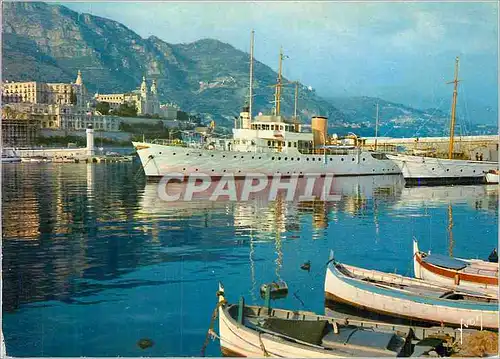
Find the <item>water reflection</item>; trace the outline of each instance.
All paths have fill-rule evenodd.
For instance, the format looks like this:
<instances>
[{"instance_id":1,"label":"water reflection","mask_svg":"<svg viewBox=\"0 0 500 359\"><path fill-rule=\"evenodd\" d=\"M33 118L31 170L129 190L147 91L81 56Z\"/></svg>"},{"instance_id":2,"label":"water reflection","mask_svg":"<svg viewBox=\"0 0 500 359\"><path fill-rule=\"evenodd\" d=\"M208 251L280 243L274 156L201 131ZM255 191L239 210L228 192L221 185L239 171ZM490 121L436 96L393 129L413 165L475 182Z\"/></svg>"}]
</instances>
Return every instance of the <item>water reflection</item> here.
<instances>
[{"instance_id":1,"label":"water reflection","mask_svg":"<svg viewBox=\"0 0 500 359\"><path fill-rule=\"evenodd\" d=\"M405 188L400 176L384 176L349 178L343 177L334 180L332 193L340 195L339 201L286 201L284 195L279 195L276 200L270 201L266 193L245 202L225 201L214 201L201 197L188 202L183 201L167 202L158 198L158 184L134 179L137 168L126 164L112 164L108 165L82 164L69 165L57 164L38 166L20 164L3 167L3 228L4 310L13 311L26 302L56 300L69 303L77 297L91 296L103 289L156 284L148 281L119 282L121 277L139 267L160 263L195 261L219 263L235 263L248 262L252 297L258 289L257 249L264 243L273 243L273 274L276 280L282 278L287 257L285 242L301 240L323 240L348 234L354 239L357 231L344 226L346 222L371 228L374 243L380 246L388 246L381 239L381 232L387 232L389 225L385 218L394 214L407 216L403 209L408 208L426 211L429 206L443 206L457 202L472 203L475 209L497 210L498 187L476 186L436 188ZM182 190L183 184L169 183L169 191Z\"/></svg>"}]
</instances>

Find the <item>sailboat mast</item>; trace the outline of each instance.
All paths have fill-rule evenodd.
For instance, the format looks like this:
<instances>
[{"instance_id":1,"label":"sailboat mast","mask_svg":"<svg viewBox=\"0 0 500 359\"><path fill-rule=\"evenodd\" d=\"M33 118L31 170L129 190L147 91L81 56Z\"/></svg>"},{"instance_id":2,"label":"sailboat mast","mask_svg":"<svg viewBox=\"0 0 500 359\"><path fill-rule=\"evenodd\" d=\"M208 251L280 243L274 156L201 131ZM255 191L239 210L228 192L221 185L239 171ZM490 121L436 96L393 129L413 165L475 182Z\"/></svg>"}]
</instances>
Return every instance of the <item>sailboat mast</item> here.
<instances>
[{"instance_id":1,"label":"sailboat mast","mask_svg":"<svg viewBox=\"0 0 500 359\"><path fill-rule=\"evenodd\" d=\"M375 148L373 149L377 150L377 145L378 131L379 113L379 105L377 101L376 108L376 119L375 136Z\"/></svg>"},{"instance_id":2,"label":"sailboat mast","mask_svg":"<svg viewBox=\"0 0 500 359\"><path fill-rule=\"evenodd\" d=\"M252 119L252 113L253 93L253 72L254 42L254 30L251 31L250 53L250 71L249 92L249 112L250 122Z\"/></svg>"},{"instance_id":3,"label":"sailboat mast","mask_svg":"<svg viewBox=\"0 0 500 359\"><path fill-rule=\"evenodd\" d=\"M453 83L454 87L452 105L451 115L450 128L449 153L449 159L453 159L454 141L454 133L455 123L456 111L458 88L458 74L459 58L457 55L455 63L455 69L454 80L447 84Z\"/></svg>"}]
</instances>

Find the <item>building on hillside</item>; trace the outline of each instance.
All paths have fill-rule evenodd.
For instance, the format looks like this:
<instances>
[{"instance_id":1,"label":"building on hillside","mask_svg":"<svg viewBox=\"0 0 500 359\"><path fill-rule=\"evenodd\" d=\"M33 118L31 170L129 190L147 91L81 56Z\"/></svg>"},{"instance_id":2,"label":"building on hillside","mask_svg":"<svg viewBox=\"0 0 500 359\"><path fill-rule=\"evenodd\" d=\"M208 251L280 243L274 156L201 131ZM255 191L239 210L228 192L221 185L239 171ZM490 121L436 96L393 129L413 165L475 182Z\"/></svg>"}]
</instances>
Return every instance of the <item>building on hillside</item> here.
<instances>
[{"instance_id":1,"label":"building on hillside","mask_svg":"<svg viewBox=\"0 0 500 359\"><path fill-rule=\"evenodd\" d=\"M48 83L32 81L28 82L4 82L2 85L2 103L21 103L44 104L72 105L80 107L87 107L88 103L88 94L82 78L81 72L79 69L75 83Z\"/></svg>"},{"instance_id":2,"label":"building on hillside","mask_svg":"<svg viewBox=\"0 0 500 359\"><path fill-rule=\"evenodd\" d=\"M117 109L122 104L136 105L138 115L161 115L160 106L158 96L156 80L153 80L150 89L148 89L145 76L143 78L140 88L127 93L109 94L96 94L94 97L95 101L109 103L111 110Z\"/></svg>"}]
</instances>

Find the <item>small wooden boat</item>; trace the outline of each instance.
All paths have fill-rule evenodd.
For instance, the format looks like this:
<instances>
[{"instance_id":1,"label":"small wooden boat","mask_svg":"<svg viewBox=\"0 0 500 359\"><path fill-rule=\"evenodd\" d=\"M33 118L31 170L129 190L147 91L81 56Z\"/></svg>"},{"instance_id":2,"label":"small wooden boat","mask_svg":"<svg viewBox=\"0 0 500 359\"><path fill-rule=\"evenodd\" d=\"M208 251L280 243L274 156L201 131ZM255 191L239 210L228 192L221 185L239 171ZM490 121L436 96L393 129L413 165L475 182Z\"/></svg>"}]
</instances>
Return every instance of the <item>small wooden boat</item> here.
<instances>
[{"instance_id":1,"label":"small wooden boat","mask_svg":"<svg viewBox=\"0 0 500 359\"><path fill-rule=\"evenodd\" d=\"M498 184L499 182L499 175L500 171L498 170L491 170L487 173L486 174L486 181L487 183Z\"/></svg>"},{"instance_id":2,"label":"small wooden boat","mask_svg":"<svg viewBox=\"0 0 500 359\"><path fill-rule=\"evenodd\" d=\"M0 348L0 358L5 358L7 356L6 351L6 347L4 338L3 334L3 330L0 330L1 339Z\"/></svg>"},{"instance_id":3,"label":"small wooden boat","mask_svg":"<svg viewBox=\"0 0 500 359\"><path fill-rule=\"evenodd\" d=\"M21 157L21 162L28 163L48 163L52 160L45 156L31 156L29 157Z\"/></svg>"},{"instance_id":4,"label":"small wooden boat","mask_svg":"<svg viewBox=\"0 0 500 359\"><path fill-rule=\"evenodd\" d=\"M295 358L299 357L308 358L366 357L373 356L381 357L412 356L421 356L433 350L441 351L443 341L435 338L430 346L428 341L417 341L412 327L397 327L404 330L396 330L393 325L382 323L338 320L334 318L319 315L311 312L295 311L256 306L246 306L241 300L239 304L227 304L223 285L219 284L218 298L219 335L209 330L211 334L219 338L221 349L224 356L241 357L284 357Z\"/></svg>"},{"instance_id":5,"label":"small wooden boat","mask_svg":"<svg viewBox=\"0 0 500 359\"><path fill-rule=\"evenodd\" d=\"M454 258L438 254L429 254L419 250L417 240L413 239L413 261L415 277L421 279L449 286L455 286L488 293L492 295L498 295L498 263L494 263L477 259L466 259Z\"/></svg>"},{"instance_id":6,"label":"small wooden boat","mask_svg":"<svg viewBox=\"0 0 500 359\"><path fill-rule=\"evenodd\" d=\"M497 296L465 290L455 290L450 287L435 284L418 279L410 278L399 275L364 269L339 263L333 257L332 252L327 269L325 284L325 292L326 300L357 308L368 313L376 313L392 318L401 318L411 321L437 325L441 324L453 327L464 325L475 328L488 329L498 329L499 317Z\"/></svg>"}]
</instances>

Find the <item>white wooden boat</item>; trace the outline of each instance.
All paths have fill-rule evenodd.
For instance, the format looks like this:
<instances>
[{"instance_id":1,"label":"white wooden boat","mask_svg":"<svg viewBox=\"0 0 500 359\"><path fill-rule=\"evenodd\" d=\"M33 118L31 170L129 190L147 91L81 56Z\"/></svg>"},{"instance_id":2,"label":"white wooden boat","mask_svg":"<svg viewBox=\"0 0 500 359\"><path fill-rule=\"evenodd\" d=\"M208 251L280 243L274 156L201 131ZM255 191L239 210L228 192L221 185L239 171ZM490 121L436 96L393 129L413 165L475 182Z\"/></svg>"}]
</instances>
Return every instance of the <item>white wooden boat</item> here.
<instances>
[{"instance_id":1,"label":"white wooden boat","mask_svg":"<svg viewBox=\"0 0 500 359\"><path fill-rule=\"evenodd\" d=\"M498 329L499 317L497 296L463 290L454 290L454 288L430 283L419 279L410 278L399 275L364 269L339 263L333 257L332 253L327 269L325 284L325 294L327 301L336 302L356 308L369 313L375 313L384 315L394 318L401 318L413 321L439 325L440 324L455 327L465 324L475 328Z\"/></svg>"},{"instance_id":2,"label":"white wooden boat","mask_svg":"<svg viewBox=\"0 0 500 359\"><path fill-rule=\"evenodd\" d=\"M413 328L400 326L397 331L393 325L381 323L339 320L309 312L287 310L256 306L250 306L226 303L224 287L220 283L218 292L219 302L218 312L219 318L219 334L211 333L219 338L222 352L224 356L252 357L323 358L356 357L370 357L421 356L436 348L436 344L440 346L439 339L433 347L416 339Z\"/></svg>"},{"instance_id":3,"label":"white wooden boat","mask_svg":"<svg viewBox=\"0 0 500 359\"><path fill-rule=\"evenodd\" d=\"M28 163L48 163L52 160L45 156L32 156L30 157L21 157L21 162Z\"/></svg>"},{"instance_id":4,"label":"white wooden boat","mask_svg":"<svg viewBox=\"0 0 500 359\"><path fill-rule=\"evenodd\" d=\"M454 286L487 293L498 296L498 264L477 259L465 259L448 257L438 254L430 254L420 251L418 247L418 243L416 239L413 240L413 259L414 273L415 277L421 279L449 286Z\"/></svg>"},{"instance_id":5,"label":"white wooden boat","mask_svg":"<svg viewBox=\"0 0 500 359\"><path fill-rule=\"evenodd\" d=\"M16 163L21 162L21 158L16 156L2 156L1 158L1 162L4 163Z\"/></svg>"},{"instance_id":6,"label":"white wooden boat","mask_svg":"<svg viewBox=\"0 0 500 359\"><path fill-rule=\"evenodd\" d=\"M489 183L498 184L499 182L499 170L492 170L487 173L486 174L486 182Z\"/></svg>"},{"instance_id":7,"label":"white wooden boat","mask_svg":"<svg viewBox=\"0 0 500 359\"><path fill-rule=\"evenodd\" d=\"M5 358L7 356L6 351L6 347L4 338L3 334L3 330L0 330L1 339L0 348L0 358Z\"/></svg>"}]
</instances>

